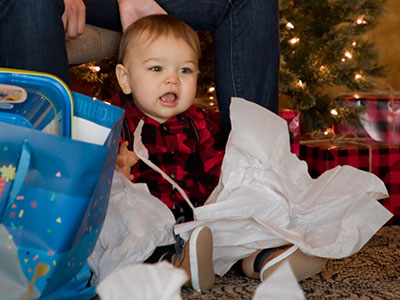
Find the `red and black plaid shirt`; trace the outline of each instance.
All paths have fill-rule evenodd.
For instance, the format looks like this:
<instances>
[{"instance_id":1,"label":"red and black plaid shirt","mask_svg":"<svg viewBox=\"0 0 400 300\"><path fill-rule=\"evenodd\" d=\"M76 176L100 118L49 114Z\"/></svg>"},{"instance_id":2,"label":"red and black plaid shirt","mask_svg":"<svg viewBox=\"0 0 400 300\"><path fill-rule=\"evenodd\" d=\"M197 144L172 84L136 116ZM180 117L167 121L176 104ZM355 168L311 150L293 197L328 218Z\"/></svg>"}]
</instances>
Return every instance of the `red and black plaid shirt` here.
<instances>
[{"instance_id":1,"label":"red and black plaid shirt","mask_svg":"<svg viewBox=\"0 0 400 300\"><path fill-rule=\"evenodd\" d=\"M202 206L218 182L224 153L222 149L217 149L215 137L218 131L216 126L211 121L207 120L205 114L200 108L193 106L183 113L171 118L162 124L152 119L141 112L132 101L128 100L124 97L116 95L111 103L125 109L125 117L122 135L122 140L128 140L132 150L133 134L140 120L144 119L144 125L142 131L142 140L148 151L150 160L159 167L175 181L184 190L194 206ZM134 176L133 182L143 182L147 184L151 193L165 203L169 208L173 208L185 201L176 189L158 173L149 167L141 160L133 166L131 172Z\"/></svg>"}]
</instances>

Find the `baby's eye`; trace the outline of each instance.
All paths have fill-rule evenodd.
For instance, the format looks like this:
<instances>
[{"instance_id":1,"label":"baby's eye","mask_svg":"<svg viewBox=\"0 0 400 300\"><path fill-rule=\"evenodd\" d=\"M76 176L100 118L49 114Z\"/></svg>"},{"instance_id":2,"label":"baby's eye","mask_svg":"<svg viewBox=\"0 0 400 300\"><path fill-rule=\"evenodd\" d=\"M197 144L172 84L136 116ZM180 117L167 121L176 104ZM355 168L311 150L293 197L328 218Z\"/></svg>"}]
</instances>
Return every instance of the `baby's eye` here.
<instances>
[{"instance_id":1,"label":"baby's eye","mask_svg":"<svg viewBox=\"0 0 400 300\"><path fill-rule=\"evenodd\" d=\"M150 68L148 68L152 71L158 72L162 71L162 67L160 66L154 66Z\"/></svg>"},{"instance_id":2,"label":"baby's eye","mask_svg":"<svg viewBox=\"0 0 400 300\"><path fill-rule=\"evenodd\" d=\"M187 67L184 67L180 69L180 72L183 73L187 73L188 74L193 73L193 70L191 68Z\"/></svg>"}]
</instances>

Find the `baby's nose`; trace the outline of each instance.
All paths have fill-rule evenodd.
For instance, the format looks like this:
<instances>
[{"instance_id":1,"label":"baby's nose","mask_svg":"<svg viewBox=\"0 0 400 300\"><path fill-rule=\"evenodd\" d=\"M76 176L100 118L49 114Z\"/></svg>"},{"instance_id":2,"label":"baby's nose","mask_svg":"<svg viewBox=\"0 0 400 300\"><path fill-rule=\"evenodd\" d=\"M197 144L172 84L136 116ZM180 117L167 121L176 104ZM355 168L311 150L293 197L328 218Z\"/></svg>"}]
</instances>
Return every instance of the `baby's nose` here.
<instances>
[{"instance_id":1,"label":"baby's nose","mask_svg":"<svg viewBox=\"0 0 400 300\"><path fill-rule=\"evenodd\" d=\"M165 82L167 84L178 84L179 82L179 78L177 74L173 73L174 74L170 74L166 77Z\"/></svg>"}]
</instances>

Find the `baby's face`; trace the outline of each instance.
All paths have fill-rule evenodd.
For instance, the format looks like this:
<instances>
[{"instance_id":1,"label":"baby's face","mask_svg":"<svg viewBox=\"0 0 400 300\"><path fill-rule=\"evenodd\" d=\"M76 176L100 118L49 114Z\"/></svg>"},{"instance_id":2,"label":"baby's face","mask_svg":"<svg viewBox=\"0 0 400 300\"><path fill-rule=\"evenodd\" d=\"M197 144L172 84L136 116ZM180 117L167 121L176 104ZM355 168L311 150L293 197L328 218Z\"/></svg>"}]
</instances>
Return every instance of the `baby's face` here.
<instances>
[{"instance_id":1,"label":"baby's face","mask_svg":"<svg viewBox=\"0 0 400 300\"><path fill-rule=\"evenodd\" d=\"M161 123L163 123L172 117L187 110L193 103L196 94L196 90L198 70L198 58L194 50L182 39L177 39L171 35L169 36L162 36L151 42L144 33L131 49L125 63L125 67L128 71L129 82L134 98L135 103L145 114Z\"/></svg>"}]
</instances>

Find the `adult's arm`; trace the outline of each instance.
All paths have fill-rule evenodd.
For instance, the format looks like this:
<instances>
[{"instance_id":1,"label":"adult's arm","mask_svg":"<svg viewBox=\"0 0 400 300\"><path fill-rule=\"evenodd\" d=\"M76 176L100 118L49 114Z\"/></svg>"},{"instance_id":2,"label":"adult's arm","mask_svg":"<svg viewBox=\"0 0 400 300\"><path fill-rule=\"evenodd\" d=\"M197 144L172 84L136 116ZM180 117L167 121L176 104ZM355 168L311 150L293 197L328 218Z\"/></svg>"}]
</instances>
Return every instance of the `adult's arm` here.
<instances>
[{"instance_id":1,"label":"adult's arm","mask_svg":"<svg viewBox=\"0 0 400 300\"><path fill-rule=\"evenodd\" d=\"M123 30L125 32L126 28L138 19L145 16L153 14L167 14L165 10L158 5L156 1L152 0L118 0L119 9L120 13L120 17Z\"/></svg>"}]
</instances>

